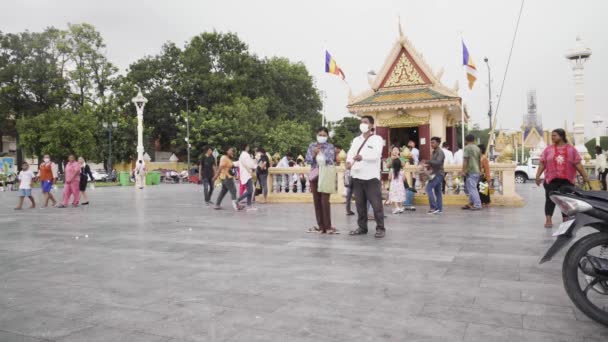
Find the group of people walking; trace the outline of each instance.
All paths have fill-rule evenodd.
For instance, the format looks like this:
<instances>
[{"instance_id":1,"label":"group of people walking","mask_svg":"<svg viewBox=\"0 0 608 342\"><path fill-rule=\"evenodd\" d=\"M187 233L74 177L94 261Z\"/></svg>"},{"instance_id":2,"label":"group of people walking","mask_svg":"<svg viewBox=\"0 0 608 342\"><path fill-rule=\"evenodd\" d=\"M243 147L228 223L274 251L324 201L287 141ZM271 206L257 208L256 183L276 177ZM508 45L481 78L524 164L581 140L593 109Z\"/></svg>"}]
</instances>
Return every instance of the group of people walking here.
<instances>
[{"instance_id":1,"label":"group of people walking","mask_svg":"<svg viewBox=\"0 0 608 342\"><path fill-rule=\"evenodd\" d=\"M52 207L62 208L66 208L69 204L71 198L73 207L80 205L88 205L89 201L88 196L86 191L89 180L94 180L92 172L89 166L85 161L83 157L76 159L74 155L70 154L64 168L64 174L63 197L60 204L52 193L59 178L59 174L57 165L51 161L50 155L46 154L43 157L43 161L39 166L38 176L35 175L27 162L23 162L18 176L19 182L19 201L14 210L22 210L26 196L30 200L31 204L30 208L36 208L35 198L32 195L32 185L35 181L39 181L42 194L42 208L47 208L50 200Z\"/></svg>"}]
</instances>

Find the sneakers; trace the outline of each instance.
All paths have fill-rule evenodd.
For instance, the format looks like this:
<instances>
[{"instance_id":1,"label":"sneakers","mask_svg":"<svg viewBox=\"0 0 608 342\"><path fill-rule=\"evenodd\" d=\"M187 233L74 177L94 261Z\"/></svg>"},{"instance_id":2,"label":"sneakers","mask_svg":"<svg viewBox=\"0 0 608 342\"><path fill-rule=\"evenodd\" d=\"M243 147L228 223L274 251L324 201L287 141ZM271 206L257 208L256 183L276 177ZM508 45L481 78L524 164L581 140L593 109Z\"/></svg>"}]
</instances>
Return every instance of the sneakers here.
<instances>
[{"instance_id":1,"label":"sneakers","mask_svg":"<svg viewBox=\"0 0 608 342\"><path fill-rule=\"evenodd\" d=\"M401 212L402 211L398 208L395 208L392 212L392 214L400 214Z\"/></svg>"},{"instance_id":2,"label":"sneakers","mask_svg":"<svg viewBox=\"0 0 608 342\"><path fill-rule=\"evenodd\" d=\"M442 212L441 210L437 209L432 209L428 211L427 214L441 214Z\"/></svg>"}]
</instances>

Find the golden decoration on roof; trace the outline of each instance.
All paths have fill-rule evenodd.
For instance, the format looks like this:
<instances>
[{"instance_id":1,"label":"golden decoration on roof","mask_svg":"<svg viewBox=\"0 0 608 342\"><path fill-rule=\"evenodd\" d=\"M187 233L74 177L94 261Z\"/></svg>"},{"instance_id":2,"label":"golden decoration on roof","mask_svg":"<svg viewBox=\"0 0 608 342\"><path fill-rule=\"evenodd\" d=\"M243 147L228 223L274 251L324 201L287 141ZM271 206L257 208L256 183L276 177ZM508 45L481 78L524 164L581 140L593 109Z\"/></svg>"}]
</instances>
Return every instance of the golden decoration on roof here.
<instances>
[{"instance_id":1,"label":"golden decoration on roof","mask_svg":"<svg viewBox=\"0 0 608 342\"><path fill-rule=\"evenodd\" d=\"M428 124L430 119L429 116L418 117L406 114L401 114L403 115L398 115L391 118L385 120L381 120L379 124L380 127L394 128L411 127L416 127L422 125Z\"/></svg>"},{"instance_id":2,"label":"golden decoration on roof","mask_svg":"<svg viewBox=\"0 0 608 342\"><path fill-rule=\"evenodd\" d=\"M414 92L412 93L401 93L393 94L379 95L373 98L372 102L376 103L381 102L394 102L415 101L419 101L433 99L433 97L430 93L424 92Z\"/></svg>"},{"instance_id":3,"label":"golden decoration on roof","mask_svg":"<svg viewBox=\"0 0 608 342\"><path fill-rule=\"evenodd\" d=\"M423 79L414 66L411 61L407 58L405 53L402 53L389 78L384 86L387 87L393 87L415 85L423 84L425 83Z\"/></svg>"}]
</instances>

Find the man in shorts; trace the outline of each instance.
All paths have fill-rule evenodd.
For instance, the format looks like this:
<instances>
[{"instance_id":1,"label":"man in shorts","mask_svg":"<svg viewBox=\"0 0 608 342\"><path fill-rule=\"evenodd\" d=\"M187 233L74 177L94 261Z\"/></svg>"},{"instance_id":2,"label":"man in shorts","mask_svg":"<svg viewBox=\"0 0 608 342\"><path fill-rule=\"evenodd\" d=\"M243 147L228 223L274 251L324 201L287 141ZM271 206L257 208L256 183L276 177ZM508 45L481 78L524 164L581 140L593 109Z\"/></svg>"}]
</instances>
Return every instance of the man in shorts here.
<instances>
[{"instance_id":1,"label":"man in shorts","mask_svg":"<svg viewBox=\"0 0 608 342\"><path fill-rule=\"evenodd\" d=\"M52 163L49 155L45 154L43 158L43 163L39 165L39 171L38 178L41 183L41 188L43 196L43 203L42 208L46 208L50 199L52 202L52 206L55 206L57 202L53 195L51 191L53 187L54 178L53 167L53 163Z\"/></svg>"}]
</instances>

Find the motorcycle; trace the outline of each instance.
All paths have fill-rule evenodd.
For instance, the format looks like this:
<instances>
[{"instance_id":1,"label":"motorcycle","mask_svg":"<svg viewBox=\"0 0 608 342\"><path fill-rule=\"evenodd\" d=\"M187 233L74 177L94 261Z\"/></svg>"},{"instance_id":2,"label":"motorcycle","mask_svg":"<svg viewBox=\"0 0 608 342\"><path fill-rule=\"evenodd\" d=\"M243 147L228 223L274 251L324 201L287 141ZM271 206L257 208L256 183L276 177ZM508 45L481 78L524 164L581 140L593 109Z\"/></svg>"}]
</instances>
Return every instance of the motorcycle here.
<instances>
[{"instance_id":1,"label":"motorcycle","mask_svg":"<svg viewBox=\"0 0 608 342\"><path fill-rule=\"evenodd\" d=\"M568 295L578 309L595 321L608 326L608 192L602 191L585 191L578 189L572 188L549 195L551 199L569 219L562 223L553 235L557 239L541 259L540 264L544 263L550 260L562 249L573 240L579 230L584 227L592 228L597 231L584 236L570 246L564 258L562 266L562 277L565 289Z\"/></svg>"}]
</instances>

